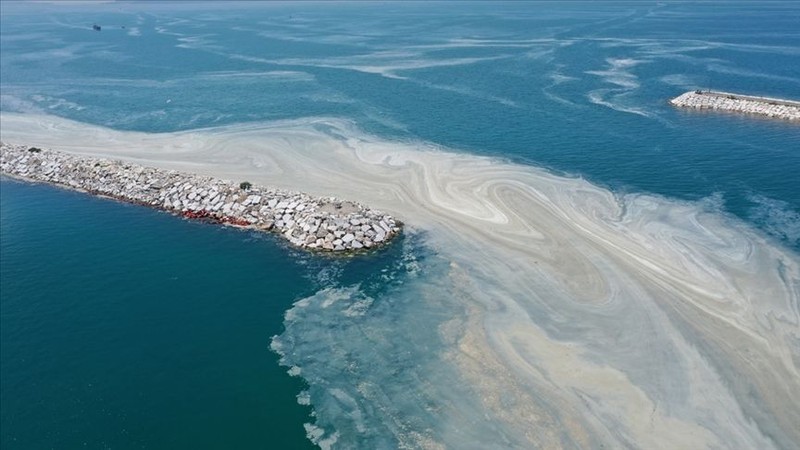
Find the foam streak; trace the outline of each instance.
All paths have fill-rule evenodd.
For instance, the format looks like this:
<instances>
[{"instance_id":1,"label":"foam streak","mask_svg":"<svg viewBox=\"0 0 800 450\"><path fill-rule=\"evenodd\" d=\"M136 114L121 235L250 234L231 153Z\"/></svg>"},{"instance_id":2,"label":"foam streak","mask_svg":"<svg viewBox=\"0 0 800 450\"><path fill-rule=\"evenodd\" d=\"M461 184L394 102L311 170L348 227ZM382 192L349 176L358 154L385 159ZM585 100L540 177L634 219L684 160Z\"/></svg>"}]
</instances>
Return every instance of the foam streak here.
<instances>
[{"instance_id":1,"label":"foam streak","mask_svg":"<svg viewBox=\"0 0 800 450\"><path fill-rule=\"evenodd\" d=\"M445 294L468 313L453 341L439 356L442 366L455 367L482 411L477 415L501 428L507 446L542 448L642 447L651 448L795 448L800 440L800 311L800 258L741 223L701 205L642 195L617 196L584 180L559 177L539 169L486 158L430 149L425 143L393 143L363 134L346 121L321 118L265 124L249 124L161 135L114 131L51 117L3 114L2 139L115 158L309 192L318 195L338 195L374 205L403 219L409 228L426 230L427 244L453 265ZM456 414L442 406L433 441L414 441L419 447L454 444L453 437L473 426L474 411ZM445 384L427 388L439 406L451 404ZM476 447L495 448L498 441L472 442ZM396 427L398 443L411 431ZM336 442L347 442L347 432L341 429Z\"/></svg>"}]
</instances>

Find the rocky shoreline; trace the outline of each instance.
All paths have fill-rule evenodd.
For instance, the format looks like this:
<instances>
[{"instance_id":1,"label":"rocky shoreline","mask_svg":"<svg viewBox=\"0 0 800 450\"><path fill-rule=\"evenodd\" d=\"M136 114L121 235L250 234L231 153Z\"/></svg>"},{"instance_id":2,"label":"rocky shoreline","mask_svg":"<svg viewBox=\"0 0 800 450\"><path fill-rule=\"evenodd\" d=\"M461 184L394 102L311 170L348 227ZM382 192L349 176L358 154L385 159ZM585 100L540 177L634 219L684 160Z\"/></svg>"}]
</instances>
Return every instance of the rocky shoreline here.
<instances>
[{"instance_id":1,"label":"rocky shoreline","mask_svg":"<svg viewBox=\"0 0 800 450\"><path fill-rule=\"evenodd\" d=\"M109 159L84 157L47 149L4 143L0 143L0 171L9 176L35 182L44 182L167 211L189 218L277 233L284 237L294 246L310 250L332 252L351 252L375 248L387 243L401 232L402 224L391 216L369 208L357 202L344 201L333 197L315 197L302 193L256 186L246 182L238 183L171 170L158 169Z\"/></svg>"},{"instance_id":2,"label":"rocky shoreline","mask_svg":"<svg viewBox=\"0 0 800 450\"><path fill-rule=\"evenodd\" d=\"M678 107L701 109L722 110L757 115L794 121L800 120L800 102L762 97L749 96L724 92L706 91L689 91L671 100L671 104Z\"/></svg>"}]
</instances>

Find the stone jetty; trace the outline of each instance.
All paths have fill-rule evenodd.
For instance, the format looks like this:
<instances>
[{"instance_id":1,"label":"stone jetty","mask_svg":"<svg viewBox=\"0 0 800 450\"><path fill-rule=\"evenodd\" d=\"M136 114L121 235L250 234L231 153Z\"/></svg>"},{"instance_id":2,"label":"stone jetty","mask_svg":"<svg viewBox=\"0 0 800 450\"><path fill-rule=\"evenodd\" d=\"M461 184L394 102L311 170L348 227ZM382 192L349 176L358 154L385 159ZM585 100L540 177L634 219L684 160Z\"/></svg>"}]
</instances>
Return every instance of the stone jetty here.
<instances>
[{"instance_id":1,"label":"stone jetty","mask_svg":"<svg viewBox=\"0 0 800 450\"><path fill-rule=\"evenodd\" d=\"M783 119L793 121L800 121L800 102L796 101L750 96L723 92L709 91L689 91L671 100L670 103L675 106L688 108L729 111Z\"/></svg>"},{"instance_id":2,"label":"stone jetty","mask_svg":"<svg viewBox=\"0 0 800 450\"><path fill-rule=\"evenodd\" d=\"M165 170L114 160L81 156L45 149L5 143L0 143L0 171L12 177L37 182L44 182L172 212L188 218L209 220L214 222L278 233L295 246L312 250L334 252L350 252L378 247L388 242L401 232L402 224L391 216L354 202L341 200L334 197L315 197L302 193L251 185L245 182L238 183L171 170Z\"/></svg>"}]
</instances>

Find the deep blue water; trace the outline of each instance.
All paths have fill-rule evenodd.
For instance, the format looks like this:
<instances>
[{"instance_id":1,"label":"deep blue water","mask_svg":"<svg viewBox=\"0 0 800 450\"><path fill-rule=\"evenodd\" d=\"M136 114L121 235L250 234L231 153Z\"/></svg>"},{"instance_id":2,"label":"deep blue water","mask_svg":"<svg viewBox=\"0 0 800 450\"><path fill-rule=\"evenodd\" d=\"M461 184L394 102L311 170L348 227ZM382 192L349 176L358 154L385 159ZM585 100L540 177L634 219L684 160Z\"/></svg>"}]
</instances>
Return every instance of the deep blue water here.
<instances>
[{"instance_id":1,"label":"deep blue water","mask_svg":"<svg viewBox=\"0 0 800 450\"><path fill-rule=\"evenodd\" d=\"M29 7L3 5L2 110L43 112L120 129L148 131L171 131L233 123L315 116L352 118L364 130L396 139L418 139L464 151L499 156L582 176L619 190L644 191L691 200L719 194L728 211L757 223L797 247L800 194L793 181L800 165L796 125L724 115L701 115L672 109L665 101L687 89L704 88L800 99L800 54L796 29L800 8L795 2L708 4L655 4L647 2L460 4L456 5L352 4L261 5L247 2L222 9L206 4L119 5L87 8L44 7L32 14ZM106 26L101 33L88 28L93 22Z\"/></svg>"},{"instance_id":2,"label":"deep blue water","mask_svg":"<svg viewBox=\"0 0 800 450\"><path fill-rule=\"evenodd\" d=\"M23 5L1 2L1 111L44 113L124 130L163 132L246 122L320 116L348 118L364 131L389 139L421 141L463 152L496 156L586 178L618 192L646 192L679 199L709 199L787 246L800 249L800 127L796 124L723 114L702 114L671 109L666 100L690 89L703 88L800 99L800 4L796 2L668 3L643 2L463 3L231 4L221 8L212 4ZM2 182L2 444L4 448L140 447L290 447L307 444L302 426L310 411L296 404L295 395L303 388L278 365L268 339L283 329L283 313L296 300L330 285L347 285L375 276L387 262L333 262L292 253L274 239L177 220L170 216L44 187ZM317 273L332 265L349 267L331 281L319 282Z\"/></svg>"}]
</instances>

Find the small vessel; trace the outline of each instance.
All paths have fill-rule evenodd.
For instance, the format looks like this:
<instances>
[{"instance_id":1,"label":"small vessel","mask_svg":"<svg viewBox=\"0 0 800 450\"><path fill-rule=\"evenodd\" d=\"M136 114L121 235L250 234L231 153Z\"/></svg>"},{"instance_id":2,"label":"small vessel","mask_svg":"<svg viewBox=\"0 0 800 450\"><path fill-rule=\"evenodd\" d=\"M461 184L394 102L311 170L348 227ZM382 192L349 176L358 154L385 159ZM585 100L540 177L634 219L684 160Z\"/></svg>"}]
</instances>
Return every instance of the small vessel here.
<instances>
[{"instance_id":1,"label":"small vessel","mask_svg":"<svg viewBox=\"0 0 800 450\"><path fill-rule=\"evenodd\" d=\"M98 24L93 24L92 29L93 27L93 30L97 31L101 31L101 26L97 25Z\"/></svg>"}]
</instances>

